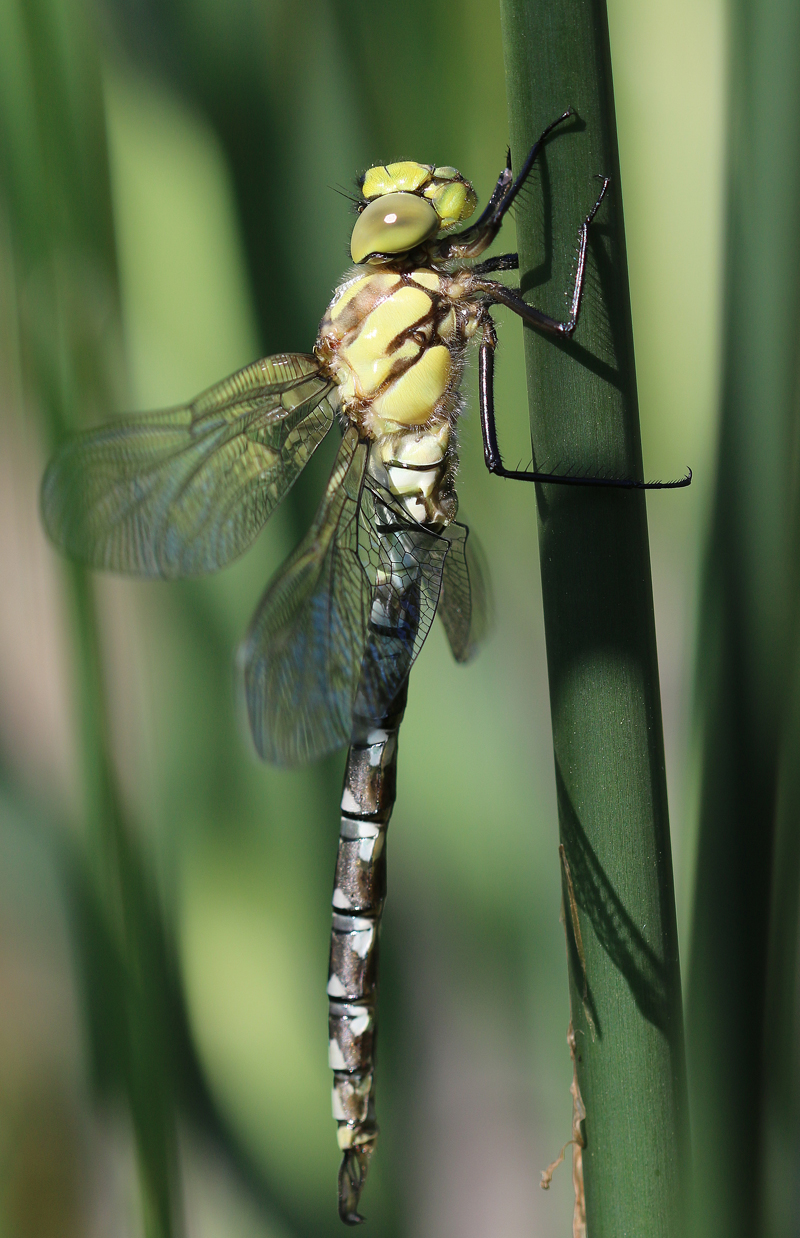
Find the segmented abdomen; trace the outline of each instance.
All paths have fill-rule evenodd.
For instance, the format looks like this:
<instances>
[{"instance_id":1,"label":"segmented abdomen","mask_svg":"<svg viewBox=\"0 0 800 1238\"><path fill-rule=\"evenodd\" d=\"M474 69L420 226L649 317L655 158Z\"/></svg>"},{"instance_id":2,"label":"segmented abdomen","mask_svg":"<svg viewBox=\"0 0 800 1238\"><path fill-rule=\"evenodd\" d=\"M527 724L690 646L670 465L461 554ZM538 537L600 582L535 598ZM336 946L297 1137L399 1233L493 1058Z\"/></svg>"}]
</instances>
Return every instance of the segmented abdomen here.
<instances>
[{"instance_id":1,"label":"segmented abdomen","mask_svg":"<svg viewBox=\"0 0 800 1238\"><path fill-rule=\"evenodd\" d=\"M329 1003L329 1061L334 1072L333 1115L338 1124L337 1138L344 1155L339 1178L339 1205L341 1218L352 1223L359 1219L356 1207L378 1132L374 1108L374 1056L379 924L386 891L385 842L387 829L395 799L397 739L407 696L407 680L384 717L376 718L354 716L353 737L347 760L341 811L341 826L333 898L333 919L328 987Z\"/></svg>"}]
</instances>

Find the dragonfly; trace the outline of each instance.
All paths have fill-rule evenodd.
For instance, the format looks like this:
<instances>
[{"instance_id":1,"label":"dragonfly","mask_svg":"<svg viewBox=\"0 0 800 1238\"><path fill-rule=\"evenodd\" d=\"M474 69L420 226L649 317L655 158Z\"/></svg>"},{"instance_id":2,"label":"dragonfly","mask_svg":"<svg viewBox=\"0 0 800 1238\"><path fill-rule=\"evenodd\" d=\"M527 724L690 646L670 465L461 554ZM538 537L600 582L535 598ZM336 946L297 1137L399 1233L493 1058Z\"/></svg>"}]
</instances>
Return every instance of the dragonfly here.
<instances>
[{"instance_id":1,"label":"dragonfly","mask_svg":"<svg viewBox=\"0 0 800 1238\"><path fill-rule=\"evenodd\" d=\"M608 178L578 230L577 262L568 318L558 321L528 304L520 293L490 276L519 267L516 253L476 261L494 240L553 130L575 115L570 108L544 130L515 178L509 158L478 221L463 227L478 205L473 186L455 168L404 161L370 168L360 179L349 270L333 293L311 354L283 353L257 361L206 391L191 403L165 411L123 416L65 442L50 462L42 482L42 513L47 532L58 548L92 568L143 577L186 578L220 569L247 549L335 423L343 434L324 495L309 531L269 584L238 654L251 730L260 757L281 766L296 766L348 746L342 798L327 990L334 1115L342 1158L339 1174L339 1215L346 1224L360 1223L359 1202L378 1132L374 1103L378 933L386 892L386 834L395 799L398 735L406 703L410 671L437 612L456 661L468 662L486 631L487 585L466 526L456 519L457 424L463 409L461 382L470 345L478 345L480 421L486 467L496 476L533 482L646 489L688 486L692 475L666 483L505 468L497 441L493 388L496 333L490 309L501 304L553 339L570 339L579 323L590 228L607 192Z\"/></svg>"}]
</instances>

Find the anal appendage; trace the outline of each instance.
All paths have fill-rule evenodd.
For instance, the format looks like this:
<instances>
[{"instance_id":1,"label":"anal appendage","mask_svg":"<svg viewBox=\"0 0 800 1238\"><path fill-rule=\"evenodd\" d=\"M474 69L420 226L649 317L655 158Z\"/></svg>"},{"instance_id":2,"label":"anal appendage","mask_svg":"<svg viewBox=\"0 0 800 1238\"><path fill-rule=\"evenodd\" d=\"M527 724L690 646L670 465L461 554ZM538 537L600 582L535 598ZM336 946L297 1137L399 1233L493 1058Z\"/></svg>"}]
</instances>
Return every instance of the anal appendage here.
<instances>
[{"instance_id":1,"label":"anal appendage","mask_svg":"<svg viewBox=\"0 0 800 1238\"><path fill-rule=\"evenodd\" d=\"M339 1214L341 1221L350 1226L362 1223L365 1219L358 1211L361 1193L364 1185L374 1144L373 1142L346 1149L344 1153L339 1172L338 1186L339 1192Z\"/></svg>"},{"instance_id":2,"label":"anal appendage","mask_svg":"<svg viewBox=\"0 0 800 1238\"><path fill-rule=\"evenodd\" d=\"M374 1089L374 1077L371 1067L368 1073L357 1071L334 1071L334 1113L338 1120L337 1140L343 1153L338 1182L340 1219L346 1224L355 1225L366 1219L357 1211L371 1158L376 1145L379 1131L375 1116Z\"/></svg>"}]
</instances>

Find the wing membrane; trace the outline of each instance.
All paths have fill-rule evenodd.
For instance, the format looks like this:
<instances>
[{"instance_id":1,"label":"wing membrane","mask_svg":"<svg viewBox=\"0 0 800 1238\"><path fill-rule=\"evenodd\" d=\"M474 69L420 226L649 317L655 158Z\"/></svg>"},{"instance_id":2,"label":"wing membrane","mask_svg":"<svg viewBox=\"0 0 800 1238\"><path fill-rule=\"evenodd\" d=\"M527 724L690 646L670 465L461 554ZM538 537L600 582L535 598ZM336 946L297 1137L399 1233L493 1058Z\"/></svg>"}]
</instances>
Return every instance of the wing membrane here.
<instances>
[{"instance_id":1,"label":"wing membrane","mask_svg":"<svg viewBox=\"0 0 800 1238\"><path fill-rule=\"evenodd\" d=\"M281 354L252 364L202 394L193 403L162 412L124 417L65 443L48 466L42 485L42 510L47 531L58 547L93 567L151 577L193 576L213 571L231 561L248 547L330 428L336 411L336 396L331 381L320 373L316 358L301 354Z\"/></svg>"},{"instance_id":2,"label":"wing membrane","mask_svg":"<svg viewBox=\"0 0 800 1238\"><path fill-rule=\"evenodd\" d=\"M322 502L310 530L268 587L240 651L250 723L256 748L264 759L280 765L292 765L314 759L347 743L352 710L353 686L357 681L363 652L371 588L358 556L358 524L360 499L369 446L359 442L354 428L344 437Z\"/></svg>"},{"instance_id":3,"label":"wing membrane","mask_svg":"<svg viewBox=\"0 0 800 1238\"><path fill-rule=\"evenodd\" d=\"M439 611L453 656L460 663L469 662L491 627L488 575L479 542L465 525L455 523L445 531L451 546L444 565Z\"/></svg>"},{"instance_id":4,"label":"wing membrane","mask_svg":"<svg viewBox=\"0 0 800 1238\"><path fill-rule=\"evenodd\" d=\"M394 507L390 497L376 490L367 474L369 444L359 441L353 428L345 436L319 510L310 531L268 587L240 653L250 722L256 747L263 759L286 766L316 759L350 742L354 706L361 717L378 719L393 701L423 642L435 614L448 542L415 524Z\"/></svg>"},{"instance_id":5,"label":"wing membrane","mask_svg":"<svg viewBox=\"0 0 800 1238\"><path fill-rule=\"evenodd\" d=\"M374 585L361 674L353 710L361 722L378 722L391 705L419 652L431 626L439 603L443 574L450 546L446 537L432 533L409 519L383 489L366 487L362 506L362 561Z\"/></svg>"}]
</instances>

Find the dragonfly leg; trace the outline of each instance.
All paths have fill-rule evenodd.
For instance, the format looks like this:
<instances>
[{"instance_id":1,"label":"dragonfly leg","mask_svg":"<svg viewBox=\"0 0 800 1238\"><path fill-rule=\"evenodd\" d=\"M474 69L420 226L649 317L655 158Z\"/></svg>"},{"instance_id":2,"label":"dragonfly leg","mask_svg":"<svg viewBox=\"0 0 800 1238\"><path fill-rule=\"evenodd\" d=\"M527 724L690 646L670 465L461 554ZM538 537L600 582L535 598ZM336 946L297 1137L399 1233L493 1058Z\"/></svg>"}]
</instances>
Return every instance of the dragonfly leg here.
<instances>
[{"instance_id":1,"label":"dragonfly leg","mask_svg":"<svg viewBox=\"0 0 800 1238\"><path fill-rule=\"evenodd\" d=\"M513 203L528 177L551 132L577 114L571 106L546 127L529 152L518 175L500 201L495 204L491 201L475 226L480 227L482 223L494 228L494 236L499 228L506 213ZM509 150L507 162L508 172L511 171Z\"/></svg>"},{"instance_id":2,"label":"dragonfly leg","mask_svg":"<svg viewBox=\"0 0 800 1238\"><path fill-rule=\"evenodd\" d=\"M506 153L506 166L499 175L494 189L481 216L473 227L480 228L482 222L492 218L498 207L505 199L513 183L511 151L509 146Z\"/></svg>"},{"instance_id":3,"label":"dragonfly leg","mask_svg":"<svg viewBox=\"0 0 800 1238\"><path fill-rule=\"evenodd\" d=\"M627 489L664 489L685 487L691 483L692 473L690 468L685 478L669 482L647 482L629 478L594 477L577 474L559 474L542 472L534 470L508 470L503 464L497 437L494 404L494 355L497 344L497 334L488 310L483 313L482 323L483 331L479 352L479 410L486 468L495 475L509 479L554 484L605 487Z\"/></svg>"},{"instance_id":4,"label":"dragonfly leg","mask_svg":"<svg viewBox=\"0 0 800 1238\"><path fill-rule=\"evenodd\" d=\"M474 224L436 245L434 255L437 261L476 257L490 245L499 231L506 213L516 198L552 131L576 114L573 108L569 108L548 125L534 144L525 160L521 171L514 180L512 173L510 151L508 152L506 167L498 178L495 188L484 211Z\"/></svg>"},{"instance_id":5,"label":"dragonfly leg","mask_svg":"<svg viewBox=\"0 0 800 1238\"><path fill-rule=\"evenodd\" d=\"M494 410L494 355L497 344L497 333L492 319L487 310L483 322L483 333L479 351L479 409L485 464L489 471L500 476L509 476L503 465L497 438Z\"/></svg>"},{"instance_id":6,"label":"dragonfly leg","mask_svg":"<svg viewBox=\"0 0 800 1238\"><path fill-rule=\"evenodd\" d=\"M488 259L472 268L473 275L483 275L498 271L515 270L519 268L519 258L517 253L511 253L493 257Z\"/></svg>"},{"instance_id":7,"label":"dragonfly leg","mask_svg":"<svg viewBox=\"0 0 800 1238\"><path fill-rule=\"evenodd\" d=\"M585 279L587 246L589 229L608 189L609 178L603 176L601 190L594 205L582 223L578 235L578 259L569 316L565 321L557 320L527 304L519 292L495 281L481 279L483 272L478 268L476 272L478 278L473 285L477 290L485 292L493 302L505 305L530 324L558 337L570 339L576 328L579 317Z\"/></svg>"}]
</instances>

